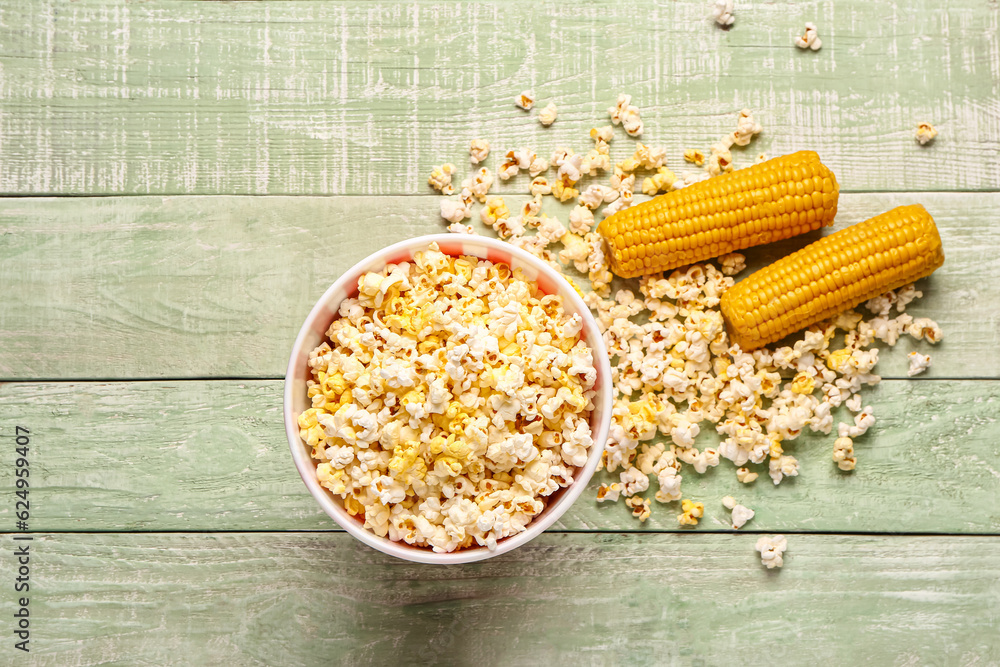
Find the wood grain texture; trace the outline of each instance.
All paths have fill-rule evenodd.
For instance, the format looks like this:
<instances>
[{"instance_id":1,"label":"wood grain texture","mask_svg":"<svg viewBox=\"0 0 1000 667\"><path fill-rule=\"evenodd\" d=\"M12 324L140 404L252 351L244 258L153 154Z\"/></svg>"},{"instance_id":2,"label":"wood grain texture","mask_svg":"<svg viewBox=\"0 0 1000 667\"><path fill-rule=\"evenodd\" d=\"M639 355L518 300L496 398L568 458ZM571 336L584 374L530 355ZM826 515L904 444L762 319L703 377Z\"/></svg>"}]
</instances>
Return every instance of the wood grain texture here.
<instances>
[{"instance_id":1,"label":"wood grain texture","mask_svg":"<svg viewBox=\"0 0 1000 667\"><path fill-rule=\"evenodd\" d=\"M572 3L506 2L365 2L195 3L172 0L43 0L8 0L0 10L0 189L4 193L177 194L396 194L425 192L430 167L445 160L463 164L469 140L482 136L504 150L527 145L550 151L557 145L581 146L620 92L632 93L646 120L644 140L667 145L676 165L684 148L705 147L734 128L734 113L749 106L763 123L766 132L752 150L778 154L806 148L817 150L841 178L845 190L971 190L1000 188L1000 86L997 3L968 0L891 3L813 1L741 3L730 31L713 25L708 2L581 1ZM561 109L558 122L548 131L511 104L516 93L532 87L543 105L553 99ZM819 52L800 52L792 43L806 21L816 22L825 47ZM932 147L921 148L913 139L920 121L934 122L942 132Z\"/></svg>"},{"instance_id":2,"label":"wood grain texture","mask_svg":"<svg viewBox=\"0 0 1000 667\"><path fill-rule=\"evenodd\" d=\"M340 274L375 250L409 237L443 231L438 197L220 197L26 198L0 200L0 286L0 378L13 380L208 377L283 378L294 337L314 302ZM1000 377L1000 293L992 287L1000 283L1000 194L843 194L835 230L902 204L923 203L936 219L945 243L946 265L920 284L926 296L909 309L914 315L935 318L945 330L945 341L935 347L908 338L882 356L878 369L885 377L906 377L906 353L912 349L931 353L935 363L925 377ZM820 237L816 233L748 251L751 271ZM549 212L566 218L568 207L550 201ZM637 289L635 280L620 284ZM523 199L510 197L511 208Z\"/></svg>"},{"instance_id":3,"label":"wood grain texture","mask_svg":"<svg viewBox=\"0 0 1000 667\"><path fill-rule=\"evenodd\" d=\"M758 664L763 660L782 664L901 665L924 664L992 665L1000 661L1000 647L995 632L1000 615L1000 537L790 536L784 569L770 572L760 565L752 535L544 535L519 550L479 564L443 567L409 564L372 551L344 534L259 533L218 535L138 534L41 536L33 542L31 664L41 666L220 664L246 665L385 664L393 656L405 664L450 665L552 664L561 661L591 665ZM12 558L2 558L0 574L12 580Z\"/></svg>"},{"instance_id":4,"label":"wood grain texture","mask_svg":"<svg viewBox=\"0 0 1000 667\"><path fill-rule=\"evenodd\" d=\"M0 468L10 470L14 466L13 425L18 424L31 430L31 529L41 531L214 531L336 529L307 492L291 461L281 419L281 382L184 382L0 384L0 411L5 421L0 437ZM758 514L743 530L953 533L1000 533L1000 383L989 381L887 381L864 396L877 415L876 427L857 441L858 469L850 475L837 470L831 459L834 436L807 433L786 448L800 459L801 474L774 487L765 471L754 485L740 485L729 461L701 476L684 467L684 496L705 502L706 517L696 530L728 530L728 514L719 500L731 494ZM677 524L678 504L653 504L653 515L644 525L633 519L624 504L596 504L596 486L614 477L602 471L554 530L625 531L681 530ZM0 504L0 524L13 525L13 503ZM0 493L13 498L13 475L1 478ZM699 436L699 447L719 442L712 428Z\"/></svg>"}]
</instances>

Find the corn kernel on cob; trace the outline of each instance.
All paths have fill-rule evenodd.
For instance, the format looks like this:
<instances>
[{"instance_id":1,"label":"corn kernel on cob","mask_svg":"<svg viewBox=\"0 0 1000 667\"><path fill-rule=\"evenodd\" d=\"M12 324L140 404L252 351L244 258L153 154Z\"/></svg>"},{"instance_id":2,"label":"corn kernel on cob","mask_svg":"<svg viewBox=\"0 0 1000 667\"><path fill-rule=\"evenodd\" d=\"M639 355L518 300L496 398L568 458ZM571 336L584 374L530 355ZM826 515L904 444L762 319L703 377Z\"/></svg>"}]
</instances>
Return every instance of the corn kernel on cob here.
<instances>
[{"instance_id":1,"label":"corn kernel on cob","mask_svg":"<svg viewBox=\"0 0 1000 667\"><path fill-rule=\"evenodd\" d=\"M943 264L944 256L939 233L931 216L921 205L899 207L830 235L754 273L726 292L721 299L721 306L731 340L747 351L778 340L785 336L879 295L928 275Z\"/></svg>"},{"instance_id":2,"label":"corn kernel on cob","mask_svg":"<svg viewBox=\"0 0 1000 667\"><path fill-rule=\"evenodd\" d=\"M787 238L831 224L837 211L839 188L834 174L822 164L814 151L801 151L694 184L616 213L603 221L598 228L608 247L612 271L623 277L632 277L671 269L757 245Z\"/></svg>"}]
</instances>

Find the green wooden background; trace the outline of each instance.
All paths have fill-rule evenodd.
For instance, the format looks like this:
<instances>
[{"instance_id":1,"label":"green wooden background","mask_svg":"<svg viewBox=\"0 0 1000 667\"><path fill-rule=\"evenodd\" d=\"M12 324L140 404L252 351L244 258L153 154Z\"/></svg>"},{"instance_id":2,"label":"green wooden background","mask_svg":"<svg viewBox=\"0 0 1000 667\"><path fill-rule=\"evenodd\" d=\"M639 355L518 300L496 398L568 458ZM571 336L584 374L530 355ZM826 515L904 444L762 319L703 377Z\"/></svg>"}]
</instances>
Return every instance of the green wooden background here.
<instances>
[{"instance_id":1,"label":"green wooden background","mask_svg":"<svg viewBox=\"0 0 1000 667\"><path fill-rule=\"evenodd\" d=\"M1000 137L1000 45L997 3L983 0L892 2L736 2L736 25L719 30L705 0L538 2L190 2L178 0L8 0L0 5L0 462L0 530L14 531L14 426L31 428L32 651L13 650L14 562L9 532L0 553L0 664L77 665L547 664L564 659L598 665L814 663L855 665L1000 665ZM646 121L645 143L665 144L677 169L684 148L704 148L733 127L735 112L750 107L765 130L736 160L816 149L843 186L838 229L900 204L923 203L938 221L948 259L910 310L941 322L946 334L928 374L907 379L905 353L928 345L907 341L883 353L881 386L865 394L879 421L857 444L859 469L843 474L830 463L831 438L808 435L795 443L802 474L774 488L766 478L740 486L727 462L703 476L685 474L685 495L706 501L706 517L695 530L679 530L672 507L656 505L648 523L638 524L623 505L599 506L588 492L547 535L515 552L477 565L440 567L405 564L360 546L321 513L294 471L281 425L281 380L292 341L311 304L344 269L385 244L443 228L426 177L432 165L451 160L464 172L468 140L488 138L496 149L584 147L620 91L632 94ZM559 120L547 130L511 103L525 87L560 106ZM790 538L783 570L765 571L752 548L760 532ZM729 493L758 512L739 534L728 529L719 499ZM801 53L791 42L806 20L817 24L824 47ZM798 238L748 253L758 267L811 240ZM916 122L933 122L941 135L923 148L913 139ZM496 187L520 203L524 179ZM612 155L631 151L619 132Z\"/></svg>"}]
</instances>

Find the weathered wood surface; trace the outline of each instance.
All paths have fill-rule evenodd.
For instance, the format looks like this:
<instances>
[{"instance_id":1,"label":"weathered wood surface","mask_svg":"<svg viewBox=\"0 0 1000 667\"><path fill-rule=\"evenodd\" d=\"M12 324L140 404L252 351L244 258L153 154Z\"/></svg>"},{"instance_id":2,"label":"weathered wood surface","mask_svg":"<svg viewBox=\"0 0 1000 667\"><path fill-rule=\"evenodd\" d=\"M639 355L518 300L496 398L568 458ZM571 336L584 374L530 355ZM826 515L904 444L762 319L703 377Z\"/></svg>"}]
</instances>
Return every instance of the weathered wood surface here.
<instances>
[{"instance_id":1,"label":"weathered wood surface","mask_svg":"<svg viewBox=\"0 0 1000 667\"><path fill-rule=\"evenodd\" d=\"M281 421L281 382L184 382L9 384L0 386L0 414L5 415L0 445L0 468L10 470L14 465L13 428L17 423L31 430L31 529L42 531L217 531L334 529L337 525L323 514L302 483L292 463ZM740 485L728 460L703 476L684 468L684 496L705 502L707 516L696 530L727 530L728 513L718 501L730 494L758 513L743 530L953 533L1000 533L1000 383L989 381L886 381L865 396L877 416L876 426L856 443L859 465L852 474L841 473L831 461L833 436L808 433L787 447L801 462L801 474L775 487L765 473L752 485ZM557 525L555 530L622 531L678 530L678 505L653 503L653 515L644 525L633 519L624 504L596 504L596 486L612 477L603 471ZM13 503L0 504L0 525L13 525ZM13 475L1 479L0 495L13 497ZM705 445L719 440L710 428L698 440Z\"/></svg>"},{"instance_id":2,"label":"weathered wood surface","mask_svg":"<svg viewBox=\"0 0 1000 667\"><path fill-rule=\"evenodd\" d=\"M435 196L419 197L224 197L32 198L0 200L0 286L0 379L89 379L177 377L283 377L294 337L314 302L341 273L377 249L412 236L444 230ZM901 204L923 203L938 221L947 258L944 266L920 284L926 295L908 311L936 319L945 330L945 341L936 347L906 339L883 356L878 368L885 377L905 377L908 350L930 351L935 362L926 377L1000 377L1000 255L1000 194L844 194L835 227L839 229ZM752 270L818 238L812 234L748 251ZM551 210L566 215L566 209L553 201Z\"/></svg>"},{"instance_id":3,"label":"weathered wood surface","mask_svg":"<svg viewBox=\"0 0 1000 667\"><path fill-rule=\"evenodd\" d=\"M755 110L766 131L752 150L778 154L806 148L818 150L849 190L996 190L1000 184L1000 141L998 10L995 2L920 0L902 5L873 2L742 2L730 31L713 25L709 2L500 2L369 2L195 3L179 1L79 0L7 0L0 10L0 189L4 193L174 194L392 194L425 192L429 168L445 159L462 165L468 140L482 136L505 150L527 144L549 152L557 145L580 145L621 91L633 94L647 124L644 140L667 145L678 163L683 148L706 147L734 127L733 115L745 106ZM548 130L512 105L514 95L527 87L560 107L559 121ZM820 52L800 52L792 42L807 20L817 23L824 45ZM917 122L934 122L942 132L933 148L920 148L913 137Z\"/></svg>"},{"instance_id":4,"label":"weathered wood surface","mask_svg":"<svg viewBox=\"0 0 1000 667\"><path fill-rule=\"evenodd\" d=\"M31 665L45 666L116 664L352 665L394 663L440 665L554 664L641 665L689 664L992 665L1000 662L996 628L1000 618L1000 537L949 537L790 535L784 570L768 571L759 564L752 535L545 535L516 551L479 564L443 567L407 564L366 548L345 534L258 533L213 535L140 534L39 536L31 543L33 571L30 608L33 620ZM12 558L1 558L0 575L12 581Z\"/></svg>"}]
</instances>

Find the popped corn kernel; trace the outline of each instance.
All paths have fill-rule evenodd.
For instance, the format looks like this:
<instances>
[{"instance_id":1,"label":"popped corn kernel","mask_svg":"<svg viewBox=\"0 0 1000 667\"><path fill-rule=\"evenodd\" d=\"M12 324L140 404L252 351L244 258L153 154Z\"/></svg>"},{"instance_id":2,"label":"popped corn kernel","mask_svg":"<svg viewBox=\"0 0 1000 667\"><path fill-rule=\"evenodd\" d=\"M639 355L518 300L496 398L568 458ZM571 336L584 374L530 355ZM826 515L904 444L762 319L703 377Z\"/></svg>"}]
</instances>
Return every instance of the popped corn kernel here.
<instances>
[{"instance_id":1,"label":"popped corn kernel","mask_svg":"<svg viewBox=\"0 0 1000 667\"><path fill-rule=\"evenodd\" d=\"M746 507L740 504L736 504L731 510L732 527L737 530L739 529L755 516L755 511Z\"/></svg>"},{"instance_id":2,"label":"popped corn kernel","mask_svg":"<svg viewBox=\"0 0 1000 667\"><path fill-rule=\"evenodd\" d=\"M550 102L547 106L540 110L538 118L541 125L547 127L553 124L557 118L558 110L554 103Z\"/></svg>"},{"instance_id":3,"label":"popped corn kernel","mask_svg":"<svg viewBox=\"0 0 1000 667\"><path fill-rule=\"evenodd\" d=\"M776 535L774 536L761 536L755 544L755 550L760 553L761 561L768 569L779 568L783 566L783 554L787 549L787 539L782 535Z\"/></svg>"},{"instance_id":4,"label":"popped corn kernel","mask_svg":"<svg viewBox=\"0 0 1000 667\"><path fill-rule=\"evenodd\" d=\"M499 196L492 196L487 199L484 207L480 211L480 217L482 222L488 225L493 226L499 219L508 218L510 214L509 210L505 204L503 198Z\"/></svg>"},{"instance_id":5,"label":"popped corn kernel","mask_svg":"<svg viewBox=\"0 0 1000 667\"><path fill-rule=\"evenodd\" d=\"M487 140L479 139L473 139L470 144L470 162L474 165L484 161L488 156L490 152L490 145Z\"/></svg>"},{"instance_id":6,"label":"popped corn kernel","mask_svg":"<svg viewBox=\"0 0 1000 667\"><path fill-rule=\"evenodd\" d=\"M443 199L440 205L440 214L444 219L456 224L460 223L465 219L471 216L471 211L469 206L463 202L447 199Z\"/></svg>"},{"instance_id":7,"label":"popped corn kernel","mask_svg":"<svg viewBox=\"0 0 1000 667\"><path fill-rule=\"evenodd\" d=\"M819 38L816 26L810 22L805 23L804 34L795 38L795 45L801 49L810 49L817 52L822 46L822 42Z\"/></svg>"},{"instance_id":8,"label":"popped corn kernel","mask_svg":"<svg viewBox=\"0 0 1000 667\"><path fill-rule=\"evenodd\" d=\"M662 192L667 192L671 190L675 181L676 183L677 177L672 171L666 167L660 167L652 177L645 178L642 183L642 192L647 195L654 196Z\"/></svg>"},{"instance_id":9,"label":"popped corn kernel","mask_svg":"<svg viewBox=\"0 0 1000 667\"><path fill-rule=\"evenodd\" d=\"M595 222L593 213L588 207L581 205L577 205L569 214L570 231L576 234L584 235L590 232Z\"/></svg>"},{"instance_id":10,"label":"popped corn kernel","mask_svg":"<svg viewBox=\"0 0 1000 667\"><path fill-rule=\"evenodd\" d=\"M746 484L752 483L758 478L759 474L756 472L752 472L746 467L741 467L737 469L737 478L739 482Z\"/></svg>"},{"instance_id":11,"label":"popped corn kernel","mask_svg":"<svg viewBox=\"0 0 1000 667\"><path fill-rule=\"evenodd\" d=\"M616 502L619 500L622 489L622 485L616 482L609 485L607 484L601 484L598 490L597 497L597 502L602 502L607 501Z\"/></svg>"},{"instance_id":12,"label":"popped corn kernel","mask_svg":"<svg viewBox=\"0 0 1000 667\"><path fill-rule=\"evenodd\" d=\"M699 502L694 502L688 499L682 499L682 513L677 516L678 523L683 526L695 526L699 524L699 519L703 517L704 507L703 503Z\"/></svg>"},{"instance_id":13,"label":"popped corn kernel","mask_svg":"<svg viewBox=\"0 0 1000 667\"><path fill-rule=\"evenodd\" d=\"M781 454L774 458L771 458L769 462L769 474L775 486L778 485L784 477L791 477L799 475L799 468L798 461L792 456Z\"/></svg>"},{"instance_id":14,"label":"popped corn kernel","mask_svg":"<svg viewBox=\"0 0 1000 667\"><path fill-rule=\"evenodd\" d=\"M931 363L931 357L928 355L924 355L912 350L908 355L909 362L908 375L911 377L920 374L930 367Z\"/></svg>"},{"instance_id":15,"label":"popped corn kernel","mask_svg":"<svg viewBox=\"0 0 1000 667\"><path fill-rule=\"evenodd\" d=\"M534 94L530 91L524 91L515 98L515 105L526 111L530 111L534 105L535 101Z\"/></svg>"},{"instance_id":16,"label":"popped corn kernel","mask_svg":"<svg viewBox=\"0 0 1000 667\"><path fill-rule=\"evenodd\" d=\"M475 235L476 233L475 229L470 225L464 225L457 222L450 224L447 228L450 233L462 234Z\"/></svg>"},{"instance_id":17,"label":"popped corn kernel","mask_svg":"<svg viewBox=\"0 0 1000 667\"><path fill-rule=\"evenodd\" d=\"M618 98L615 106L609 107L608 112L614 125L622 125L628 135L635 137L642 134L643 129L643 125L638 107L631 104L631 96L626 94L620 94Z\"/></svg>"},{"instance_id":18,"label":"popped corn kernel","mask_svg":"<svg viewBox=\"0 0 1000 667\"><path fill-rule=\"evenodd\" d=\"M692 163L699 167L704 165L706 157L702 151L695 149L686 149L684 152L684 158L686 162Z\"/></svg>"},{"instance_id":19,"label":"popped corn kernel","mask_svg":"<svg viewBox=\"0 0 1000 667\"><path fill-rule=\"evenodd\" d=\"M722 255L717 258L721 268L722 273L727 276L731 276L736 275L746 269L746 258L743 254L734 252Z\"/></svg>"},{"instance_id":20,"label":"popped corn kernel","mask_svg":"<svg viewBox=\"0 0 1000 667\"><path fill-rule=\"evenodd\" d=\"M935 344L941 340L943 336L942 331L936 322L927 318L916 318L907 326L906 333L918 340L925 339L930 343Z\"/></svg>"},{"instance_id":21,"label":"popped corn kernel","mask_svg":"<svg viewBox=\"0 0 1000 667\"><path fill-rule=\"evenodd\" d=\"M916 132L916 139L920 145L925 145L934 140L938 133L935 127L929 123L923 122L918 124Z\"/></svg>"},{"instance_id":22,"label":"popped corn kernel","mask_svg":"<svg viewBox=\"0 0 1000 667\"><path fill-rule=\"evenodd\" d=\"M850 437L844 436L836 439L834 443L833 459L841 470L847 471L854 470L856 466L856 460L853 445L853 441Z\"/></svg>"},{"instance_id":23,"label":"popped corn kernel","mask_svg":"<svg viewBox=\"0 0 1000 667\"><path fill-rule=\"evenodd\" d=\"M643 523L648 519L651 514L651 504L649 500L638 496L634 496L626 499L626 504L632 511L633 516L637 518Z\"/></svg>"},{"instance_id":24,"label":"popped corn kernel","mask_svg":"<svg viewBox=\"0 0 1000 667\"><path fill-rule=\"evenodd\" d=\"M715 21L719 26L726 27L731 26L734 22L734 0L716 0L713 10L713 16Z\"/></svg>"},{"instance_id":25,"label":"popped corn kernel","mask_svg":"<svg viewBox=\"0 0 1000 667\"><path fill-rule=\"evenodd\" d=\"M427 183L434 189L445 195L449 195L454 194L454 188L452 184L452 176L456 170L455 165L448 163L438 166L434 166Z\"/></svg>"},{"instance_id":26,"label":"popped corn kernel","mask_svg":"<svg viewBox=\"0 0 1000 667\"><path fill-rule=\"evenodd\" d=\"M725 496L720 500L725 508L731 510L735 507L737 503L734 497L730 496Z\"/></svg>"}]
</instances>

